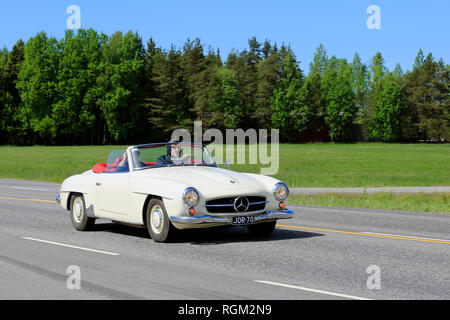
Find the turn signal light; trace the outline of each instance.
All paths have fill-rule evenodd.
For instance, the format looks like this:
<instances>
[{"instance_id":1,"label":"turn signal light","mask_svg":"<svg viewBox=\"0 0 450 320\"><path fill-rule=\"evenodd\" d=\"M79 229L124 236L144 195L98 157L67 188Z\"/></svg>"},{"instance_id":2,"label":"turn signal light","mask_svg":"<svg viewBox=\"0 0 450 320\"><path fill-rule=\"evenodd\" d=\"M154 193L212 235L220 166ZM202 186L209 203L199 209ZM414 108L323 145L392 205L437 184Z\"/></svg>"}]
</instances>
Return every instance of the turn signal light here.
<instances>
[{"instance_id":1,"label":"turn signal light","mask_svg":"<svg viewBox=\"0 0 450 320\"><path fill-rule=\"evenodd\" d=\"M194 208L190 208L188 211L190 215L194 215L196 211L195 210Z\"/></svg>"},{"instance_id":2,"label":"turn signal light","mask_svg":"<svg viewBox=\"0 0 450 320\"><path fill-rule=\"evenodd\" d=\"M279 205L280 208L283 209L287 206L286 205L284 202L280 202Z\"/></svg>"}]
</instances>

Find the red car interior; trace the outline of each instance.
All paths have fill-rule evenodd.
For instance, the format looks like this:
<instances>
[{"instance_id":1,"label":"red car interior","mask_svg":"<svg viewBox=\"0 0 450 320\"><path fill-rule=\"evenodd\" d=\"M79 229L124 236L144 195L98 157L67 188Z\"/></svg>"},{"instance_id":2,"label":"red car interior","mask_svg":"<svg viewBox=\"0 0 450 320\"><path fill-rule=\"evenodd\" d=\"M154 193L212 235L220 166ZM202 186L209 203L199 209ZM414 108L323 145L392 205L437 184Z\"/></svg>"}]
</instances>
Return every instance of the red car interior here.
<instances>
[{"instance_id":1,"label":"red car interior","mask_svg":"<svg viewBox=\"0 0 450 320\"><path fill-rule=\"evenodd\" d=\"M92 171L95 173L114 172L116 171L118 163L122 160L122 157L120 157L116 159L114 163L109 164L105 163L98 163L93 167ZM145 165L150 166L155 166L156 164L156 162L143 162Z\"/></svg>"}]
</instances>

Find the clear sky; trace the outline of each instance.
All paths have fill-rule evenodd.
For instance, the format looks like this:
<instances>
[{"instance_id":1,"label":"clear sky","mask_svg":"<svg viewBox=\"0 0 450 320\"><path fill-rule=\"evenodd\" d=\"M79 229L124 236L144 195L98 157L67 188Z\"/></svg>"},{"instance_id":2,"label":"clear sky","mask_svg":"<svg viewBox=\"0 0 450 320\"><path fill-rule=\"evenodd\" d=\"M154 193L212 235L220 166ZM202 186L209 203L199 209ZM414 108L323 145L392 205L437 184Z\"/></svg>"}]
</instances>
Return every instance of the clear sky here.
<instances>
[{"instance_id":1,"label":"clear sky","mask_svg":"<svg viewBox=\"0 0 450 320\"><path fill-rule=\"evenodd\" d=\"M52 36L63 37L69 15L65 11L70 4L81 7L81 28L92 28L110 35L116 31L137 31L145 43L152 36L158 45L169 49L171 44L181 48L188 37L192 39L199 37L204 45L219 48L224 59L233 48L240 50L247 48L247 40L255 35L260 42L269 39L273 43L291 45L303 70L308 71L316 47L322 42L329 55L352 60L355 52L359 53L364 62L368 62L378 50L382 52L388 68L392 70L398 61L404 70L410 69L420 47L426 54L431 51L435 58L443 58L445 63L450 64L450 0L429 0L425 1L407 0L315 0L306 1L298 0L229 0L225 1L205 0L130 0L126 1L104 0L41 0L37 1L3 0L0 8L0 45L10 49L19 38L25 40L42 30ZM369 30L366 23L370 15L365 10L371 5L377 5L381 12L381 30Z\"/></svg>"}]
</instances>

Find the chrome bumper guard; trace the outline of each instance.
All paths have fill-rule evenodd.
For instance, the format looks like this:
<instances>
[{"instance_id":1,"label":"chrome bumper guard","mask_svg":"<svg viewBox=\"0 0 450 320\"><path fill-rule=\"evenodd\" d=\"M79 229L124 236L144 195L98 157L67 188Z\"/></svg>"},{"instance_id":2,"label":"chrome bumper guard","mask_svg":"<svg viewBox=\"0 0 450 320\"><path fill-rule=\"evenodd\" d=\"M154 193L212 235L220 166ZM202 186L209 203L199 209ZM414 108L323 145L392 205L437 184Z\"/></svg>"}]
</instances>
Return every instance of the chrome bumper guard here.
<instances>
[{"instance_id":1,"label":"chrome bumper guard","mask_svg":"<svg viewBox=\"0 0 450 320\"><path fill-rule=\"evenodd\" d=\"M186 224L194 224L211 223L232 224L232 217L222 217L204 216L194 217L196 216L186 217L171 216L170 219L173 223ZM274 219L287 219L292 218L294 214L293 210L288 209L281 211L270 211L261 215L255 217L255 222L260 222L265 220Z\"/></svg>"}]
</instances>

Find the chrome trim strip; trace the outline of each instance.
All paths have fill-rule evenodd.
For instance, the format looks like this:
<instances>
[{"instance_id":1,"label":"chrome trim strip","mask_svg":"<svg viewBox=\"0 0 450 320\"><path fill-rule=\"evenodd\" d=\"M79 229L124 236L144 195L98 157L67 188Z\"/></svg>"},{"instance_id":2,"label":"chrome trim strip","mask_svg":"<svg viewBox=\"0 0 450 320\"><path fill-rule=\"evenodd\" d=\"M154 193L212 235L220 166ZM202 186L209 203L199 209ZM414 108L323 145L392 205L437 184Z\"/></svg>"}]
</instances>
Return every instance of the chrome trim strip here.
<instances>
[{"instance_id":1,"label":"chrome trim strip","mask_svg":"<svg viewBox=\"0 0 450 320\"><path fill-rule=\"evenodd\" d=\"M249 203L249 205L264 204L270 202L268 201L261 201L259 202L253 202Z\"/></svg>"},{"instance_id":2,"label":"chrome trim strip","mask_svg":"<svg viewBox=\"0 0 450 320\"><path fill-rule=\"evenodd\" d=\"M173 223L188 224L214 223L228 224L232 224L232 217L223 217L203 216L197 217L193 216L189 217L183 216L185 217L171 216L170 219ZM288 219L293 217L295 211L288 209L281 211L270 211L264 214L255 217L255 221L258 222L270 219Z\"/></svg>"}]
</instances>

